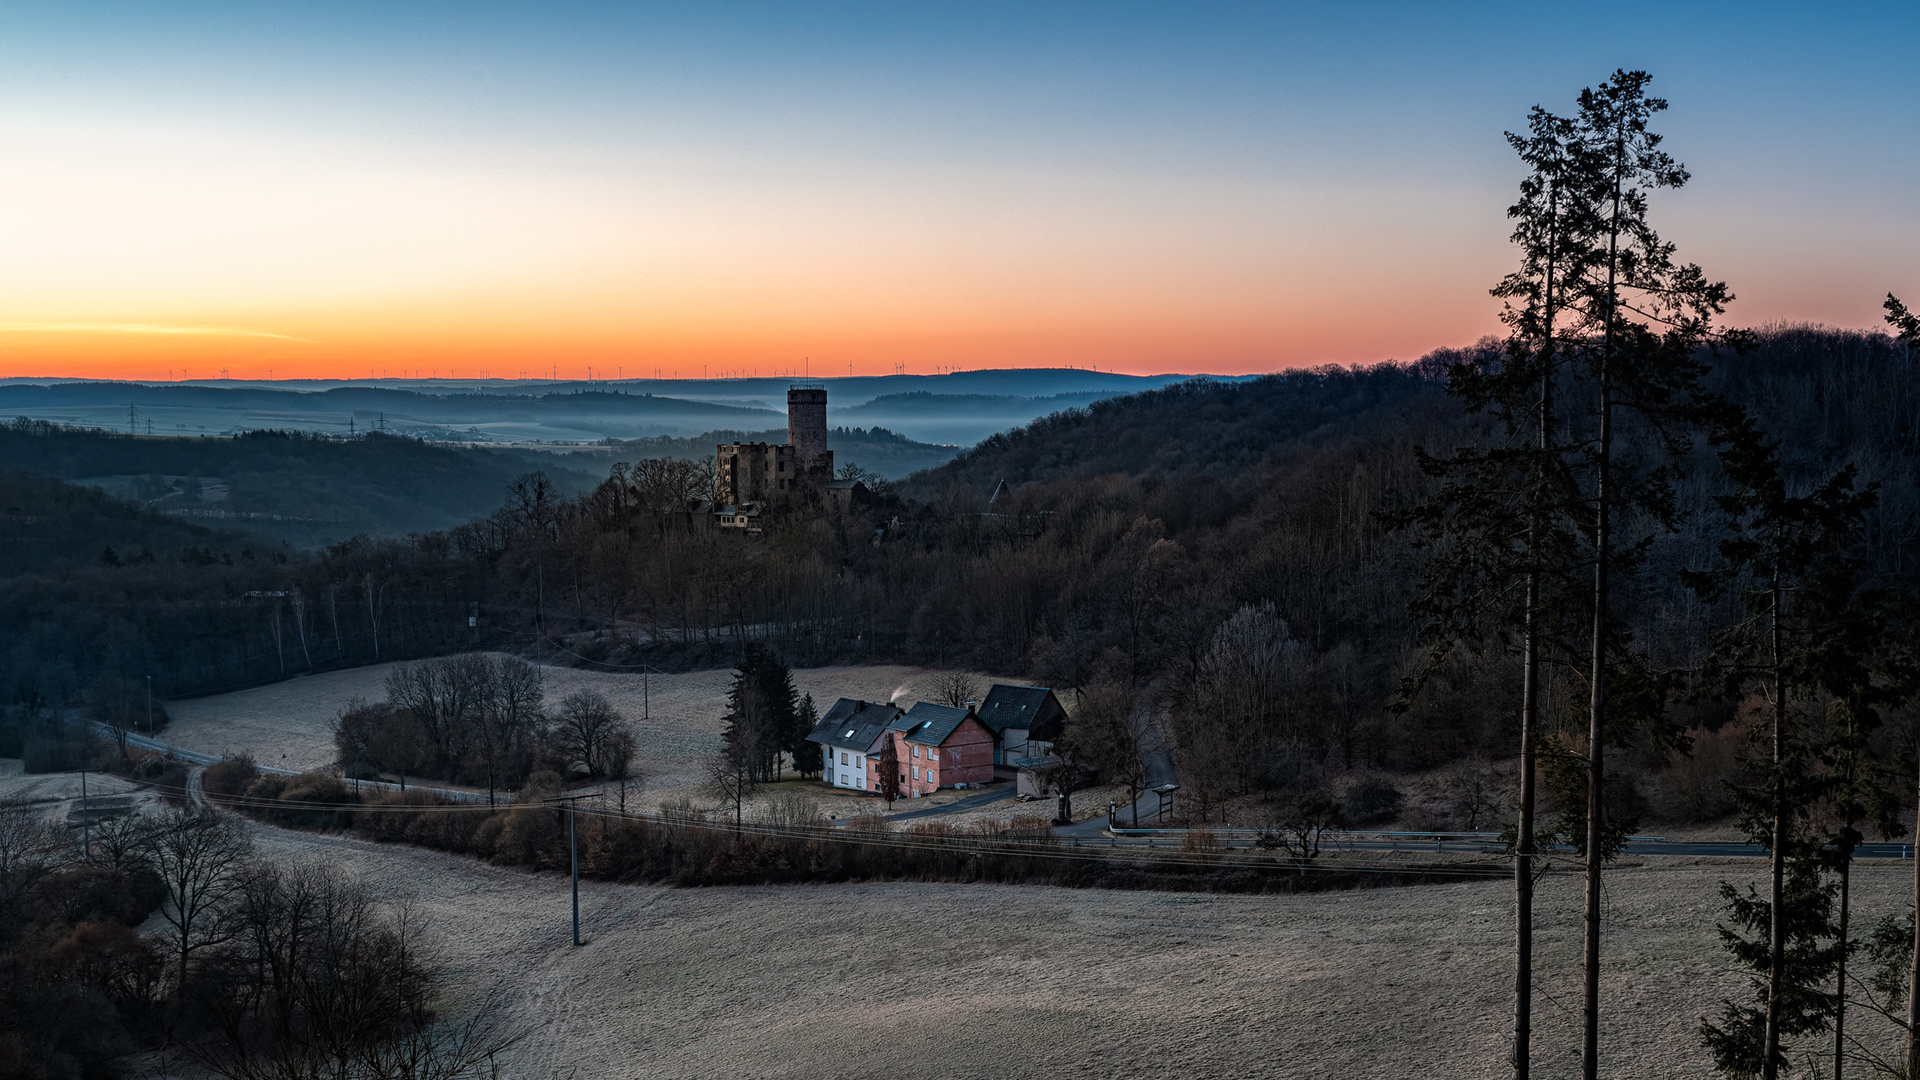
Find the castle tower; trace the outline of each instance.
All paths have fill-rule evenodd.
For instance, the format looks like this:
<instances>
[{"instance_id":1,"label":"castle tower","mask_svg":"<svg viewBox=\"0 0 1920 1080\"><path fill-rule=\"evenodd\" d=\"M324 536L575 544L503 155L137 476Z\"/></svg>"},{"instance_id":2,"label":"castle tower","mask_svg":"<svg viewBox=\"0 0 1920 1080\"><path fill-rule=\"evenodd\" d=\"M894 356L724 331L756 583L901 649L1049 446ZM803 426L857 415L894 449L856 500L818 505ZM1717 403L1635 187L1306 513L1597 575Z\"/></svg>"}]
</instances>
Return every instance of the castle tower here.
<instances>
[{"instance_id":1,"label":"castle tower","mask_svg":"<svg viewBox=\"0 0 1920 1080\"><path fill-rule=\"evenodd\" d=\"M832 453L827 449L827 392L823 384L797 384L788 390L789 422L789 446L794 457L795 476L824 480L833 478Z\"/></svg>"}]
</instances>

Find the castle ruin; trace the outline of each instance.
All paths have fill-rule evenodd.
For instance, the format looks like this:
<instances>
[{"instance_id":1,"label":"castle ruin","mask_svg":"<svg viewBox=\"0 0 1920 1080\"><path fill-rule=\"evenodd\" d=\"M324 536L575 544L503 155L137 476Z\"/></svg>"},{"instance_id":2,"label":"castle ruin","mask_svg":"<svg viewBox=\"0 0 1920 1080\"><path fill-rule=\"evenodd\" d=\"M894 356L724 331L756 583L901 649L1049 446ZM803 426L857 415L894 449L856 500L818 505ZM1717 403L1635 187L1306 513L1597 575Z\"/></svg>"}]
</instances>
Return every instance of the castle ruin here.
<instances>
[{"instance_id":1,"label":"castle ruin","mask_svg":"<svg viewBox=\"0 0 1920 1080\"><path fill-rule=\"evenodd\" d=\"M787 444L745 443L717 444L714 514L722 527L756 527L760 505L785 493L827 488L834 479L833 454L827 446L827 391L822 383L799 383L788 390L789 436Z\"/></svg>"}]
</instances>

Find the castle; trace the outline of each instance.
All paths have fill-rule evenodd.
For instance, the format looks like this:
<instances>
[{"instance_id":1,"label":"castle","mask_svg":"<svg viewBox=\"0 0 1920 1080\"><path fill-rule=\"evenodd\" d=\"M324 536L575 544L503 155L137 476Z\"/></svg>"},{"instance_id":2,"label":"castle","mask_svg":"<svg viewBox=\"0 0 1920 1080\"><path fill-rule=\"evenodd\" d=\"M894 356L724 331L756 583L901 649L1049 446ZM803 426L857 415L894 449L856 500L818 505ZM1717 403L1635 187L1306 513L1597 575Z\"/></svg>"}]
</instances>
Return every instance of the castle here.
<instances>
[{"instance_id":1,"label":"castle","mask_svg":"<svg viewBox=\"0 0 1920 1080\"><path fill-rule=\"evenodd\" d=\"M716 450L714 513L718 526L758 531L761 504L783 494L813 488L834 493L836 488L853 486L834 482L833 452L827 447L827 391L822 383L799 383L788 390L789 436L787 444L752 443L718 444Z\"/></svg>"}]
</instances>

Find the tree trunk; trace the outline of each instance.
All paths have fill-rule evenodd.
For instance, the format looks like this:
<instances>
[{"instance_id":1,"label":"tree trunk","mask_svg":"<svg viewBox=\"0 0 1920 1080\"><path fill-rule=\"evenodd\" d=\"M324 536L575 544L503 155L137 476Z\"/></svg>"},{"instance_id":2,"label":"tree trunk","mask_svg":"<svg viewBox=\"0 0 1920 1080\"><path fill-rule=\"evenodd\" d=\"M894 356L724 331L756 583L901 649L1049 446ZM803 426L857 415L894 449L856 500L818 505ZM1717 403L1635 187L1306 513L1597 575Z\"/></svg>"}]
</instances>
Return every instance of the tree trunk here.
<instances>
[{"instance_id":1,"label":"tree trunk","mask_svg":"<svg viewBox=\"0 0 1920 1080\"><path fill-rule=\"evenodd\" d=\"M1837 971L1837 990L1835 998L1833 1080L1842 1080L1844 1067L1845 1025L1847 996L1846 981L1846 965L1849 933L1850 875L1852 848L1850 844L1844 853L1839 868L1839 897L1838 942L1840 950Z\"/></svg>"},{"instance_id":2,"label":"tree trunk","mask_svg":"<svg viewBox=\"0 0 1920 1080\"><path fill-rule=\"evenodd\" d=\"M1916 805L1915 832L1912 851L1914 866L1913 894L1916 930L1910 964L1907 1004L1907 1077L1920 1077L1920 805Z\"/></svg>"},{"instance_id":3,"label":"tree trunk","mask_svg":"<svg viewBox=\"0 0 1920 1080\"><path fill-rule=\"evenodd\" d=\"M1527 1080L1530 1071L1531 963L1532 958L1535 807L1535 735L1538 687L1537 614L1539 574L1536 568L1529 573L1525 634L1525 647L1520 748L1520 804L1516 828L1515 893L1516 910L1515 1005L1512 1063L1515 1080Z\"/></svg>"},{"instance_id":4,"label":"tree trunk","mask_svg":"<svg viewBox=\"0 0 1920 1080\"><path fill-rule=\"evenodd\" d=\"M1599 378L1599 435L1596 459L1595 563L1590 701L1589 770L1583 965L1583 1080L1597 1080L1602 867L1600 848L1604 807L1604 734L1610 557L1611 378L1612 344L1616 317L1619 261L1618 243L1621 230L1622 174L1625 169L1625 131L1618 134L1612 184L1605 317Z\"/></svg>"},{"instance_id":5,"label":"tree trunk","mask_svg":"<svg viewBox=\"0 0 1920 1080\"><path fill-rule=\"evenodd\" d=\"M1535 483L1541 486L1531 493L1528 533L1528 573L1524 620L1523 695L1520 740L1520 794L1516 832L1515 893L1516 908L1515 1007L1512 1065L1516 1080L1528 1080L1530 1073L1531 999L1536 781L1535 762L1539 688L1540 547L1541 517L1539 502L1546 485L1546 458L1552 444L1555 262L1554 238L1550 236L1544 295L1545 304L1540 397L1538 409ZM1550 196L1550 220L1557 211L1557 192Z\"/></svg>"},{"instance_id":6,"label":"tree trunk","mask_svg":"<svg viewBox=\"0 0 1920 1080\"><path fill-rule=\"evenodd\" d=\"M1787 703L1782 653L1780 607L1781 591L1777 566L1770 584L1772 611L1770 634L1771 640L1774 707L1772 742L1773 782L1773 813L1770 866L1770 928L1768 986L1763 1049L1762 1080L1777 1080L1780 1054L1780 1006L1785 979L1786 921L1784 888L1786 865L1785 853L1787 816L1784 766Z\"/></svg>"},{"instance_id":7,"label":"tree trunk","mask_svg":"<svg viewBox=\"0 0 1920 1080\"><path fill-rule=\"evenodd\" d=\"M1583 1080L1597 1080L1600 933L1601 929L1604 755L1609 574L1609 478L1611 430L1611 413L1603 367L1599 472L1597 488L1596 547L1590 688L1589 773L1586 833L1586 867L1584 928L1583 1043Z\"/></svg>"}]
</instances>

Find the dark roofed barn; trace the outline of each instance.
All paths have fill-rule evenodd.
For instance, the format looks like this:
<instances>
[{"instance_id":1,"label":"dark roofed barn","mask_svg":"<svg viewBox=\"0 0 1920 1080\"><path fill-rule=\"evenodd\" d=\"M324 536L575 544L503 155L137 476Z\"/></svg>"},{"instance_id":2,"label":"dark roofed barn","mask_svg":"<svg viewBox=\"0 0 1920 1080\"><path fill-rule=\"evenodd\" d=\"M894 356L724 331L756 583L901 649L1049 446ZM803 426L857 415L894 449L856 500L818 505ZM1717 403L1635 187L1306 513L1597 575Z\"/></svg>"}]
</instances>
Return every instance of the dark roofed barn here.
<instances>
[{"instance_id":1,"label":"dark roofed barn","mask_svg":"<svg viewBox=\"0 0 1920 1080\"><path fill-rule=\"evenodd\" d=\"M1066 713L1051 689L1010 684L995 684L977 710L980 720L995 733L1000 743L995 760L1001 764L1024 757L1043 756L1063 732ZM1027 747L1029 742L1046 744L1030 752Z\"/></svg>"}]
</instances>

